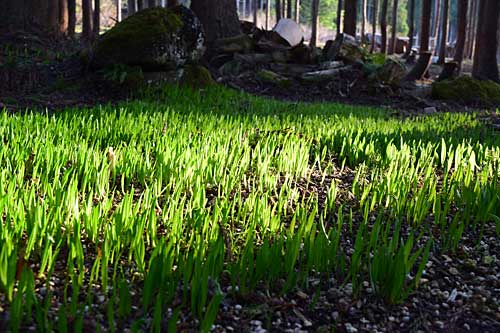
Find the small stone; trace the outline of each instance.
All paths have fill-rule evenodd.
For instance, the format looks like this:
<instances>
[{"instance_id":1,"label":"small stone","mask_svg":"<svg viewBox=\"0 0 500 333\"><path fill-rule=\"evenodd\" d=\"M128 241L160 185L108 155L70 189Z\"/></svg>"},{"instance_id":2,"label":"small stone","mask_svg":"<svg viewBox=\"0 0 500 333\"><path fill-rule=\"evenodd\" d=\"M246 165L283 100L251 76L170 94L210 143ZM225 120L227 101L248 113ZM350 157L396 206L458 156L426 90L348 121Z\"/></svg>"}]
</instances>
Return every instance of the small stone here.
<instances>
[{"instance_id":1,"label":"small stone","mask_svg":"<svg viewBox=\"0 0 500 333\"><path fill-rule=\"evenodd\" d=\"M389 316L388 319L389 321L394 322L396 320L395 317L391 316Z\"/></svg>"},{"instance_id":2,"label":"small stone","mask_svg":"<svg viewBox=\"0 0 500 333\"><path fill-rule=\"evenodd\" d=\"M236 303L235 308L236 311L240 311L242 308L243 307L239 304L237 304Z\"/></svg>"},{"instance_id":3,"label":"small stone","mask_svg":"<svg viewBox=\"0 0 500 333\"><path fill-rule=\"evenodd\" d=\"M445 328L444 327L444 323L443 322L438 320L438 321L435 322L436 325L441 329Z\"/></svg>"},{"instance_id":4,"label":"small stone","mask_svg":"<svg viewBox=\"0 0 500 333\"><path fill-rule=\"evenodd\" d=\"M336 321L339 319L339 312L336 311L332 313L332 319Z\"/></svg>"},{"instance_id":5,"label":"small stone","mask_svg":"<svg viewBox=\"0 0 500 333\"><path fill-rule=\"evenodd\" d=\"M464 323L463 328L468 331L471 329L470 326L466 323Z\"/></svg>"},{"instance_id":6,"label":"small stone","mask_svg":"<svg viewBox=\"0 0 500 333\"><path fill-rule=\"evenodd\" d=\"M409 322L410 321L410 317L409 316L405 316L401 319L405 322Z\"/></svg>"},{"instance_id":7,"label":"small stone","mask_svg":"<svg viewBox=\"0 0 500 333\"><path fill-rule=\"evenodd\" d=\"M482 262L483 264L488 265L489 265L495 261L495 258L492 256L487 255L483 257Z\"/></svg>"},{"instance_id":8,"label":"small stone","mask_svg":"<svg viewBox=\"0 0 500 333\"><path fill-rule=\"evenodd\" d=\"M455 275L459 275L459 270L458 272L457 268L453 267L450 267L448 271L449 271L450 274Z\"/></svg>"},{"instance_id":9,"label":"small stone","mask_svg":"<svg viewBox=\"0 0 500 333\"><path fill-rule=\"evenodd\" d=\"M423 110L425 114L432 114L437 113L437 109L434 107L425 107L427 108L423 108L425 109Z\"/></svg>"},{"instance_id":10,"label":"small stone","mask_svg":"<svg viewBox=\"0 0 500 333\"><path fill-rule=\"evenodd\" d=\"M347 332L350 333L354 333L359 331L354 327L353 327L351 323L346 323L345 326Z\"/></svg>"}]
</instances>

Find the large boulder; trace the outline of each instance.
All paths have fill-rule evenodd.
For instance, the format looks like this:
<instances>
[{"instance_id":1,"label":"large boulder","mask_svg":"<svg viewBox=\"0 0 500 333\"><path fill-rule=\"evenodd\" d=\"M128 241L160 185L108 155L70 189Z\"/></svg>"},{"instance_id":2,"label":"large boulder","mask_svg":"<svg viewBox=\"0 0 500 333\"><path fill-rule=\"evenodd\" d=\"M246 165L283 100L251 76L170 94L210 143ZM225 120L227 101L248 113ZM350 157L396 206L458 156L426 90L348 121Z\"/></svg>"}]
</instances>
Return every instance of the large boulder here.
<instances>
[{"instance_id":1,"label":"large boulder","mask_svg":"<svg viewBox=\"0 0 500 333\"><path fill-rule=\"evenodd\" d=\"M365 60L366 52L359 44L353 36L343 33L337 35L335 41L328 41L325 45L322 56L324 61L342 60L343 61L350 64Z\"/></svg>"},{"instance_id":2,"label":"large boulder","mask_svg":"<svg viewBox=\"0 0 500 333\"><path fill-rule=\"evenodd\" d=\"M436 82L432 85L432 97L435 99L455 101L461 101L467 103L476 103L489 104L497 106L500 106L500 85L492 81L481 81L468 76L461 76L453 80L447 80Z\"/></svg>"},{"instance_id":3,"label":"large boulder","mask_svg":"<svg viewBox=\"0 0 500 333\"><path fill-rule=\"evenodd\" d=\"M185 65L189 63L196 63L204 54L204 31L199 20L191 10L183 6L176 6L168 9L157 7L144 10L137 13L116 24L113 28L101 36L97 41L94 46L91 62L91 68L103 68L118 64L124 64L130 66L139 66L145 71L156 71L171 70Z\"/></svg>"},{"instance_id":4,"label":"large boulder","mask_svg":"<svg viewBox=\"0 0 500 333\"><path fill-rule=\"evenodd\" d=\"M295 21L290 19L284 18L279 21L273 29L274 33L275 32L288 42L289 45L293 47L298 45L303 42L304 38L304 34L302 29Z\"/></svg>"}]
</instances>

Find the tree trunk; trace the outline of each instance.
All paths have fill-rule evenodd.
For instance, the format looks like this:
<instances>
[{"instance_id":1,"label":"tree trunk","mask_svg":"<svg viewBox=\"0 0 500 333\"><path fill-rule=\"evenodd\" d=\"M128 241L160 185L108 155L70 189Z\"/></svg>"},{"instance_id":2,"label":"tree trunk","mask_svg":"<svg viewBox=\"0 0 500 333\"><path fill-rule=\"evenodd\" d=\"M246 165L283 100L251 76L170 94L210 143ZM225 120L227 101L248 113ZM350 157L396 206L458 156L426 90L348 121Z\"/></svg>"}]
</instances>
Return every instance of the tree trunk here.
<instances>
[{"instance_id":1,"label":"tree trunk","mask_svg":"<svg viewBox=\"0 0 500 333\"><path fill-rule=\"evenodd\" d=\"M312 23L311 30L311 36L310 45L314 47L317 45L317 33L318 23L319 15L318 17L319 7L319 0L312 0L312 5L311 18L312 20L311 25Z\"/></svg>"},{"instance_id":2,"label":"tree trunk","mask_svg":"<svg viewBox=\"0 0 500 333\"><path fill-rule=\"evenodd\" d=\"M388 0L382 0L381 15L380 21L381 33L381 53L385 54L387 51L387 16L388 4Z\"/></svg>"},{"instance_id":3,"label":"tree trunk","mask_svg":"<svg viewBox=\"0 0 500 333\"><path fill-rule=\"evenodd\" d=\"M408 39L409 37L408 49L406 50L405 57L406 58L410 55L413 47L414 31L415 11L415 0L409 0L409 26Z\"/></svg>"},{"instance_id":4,"label":"tree trunk","mask_svg":"<svg viewBox=\"0 0 500 333\"><path fill-rule=\"evenodd\" d=\"M352 36L356 37L356 33L357 11L357 0L345 0L345 4L344 25L344 32Z\"/></svg>"},{"instance_id":5,"label":"tree trunk","mask_svg":"<svg viewBox=\"0 0 500 333\"><path fill-rule=\"evenodd\" d=\"M59 24L59 0L49 0L48 5L48 28L50 32L57 32L58 30L57 28Z\"/></svg>"},{"instance_id":6,"label":"tree trunk","mask_svg":"<svg viewBox=\"0 0 500 333\"><path fill-rule=\"evenodd\" d=\"M337 15L336 19L336 23L337 35L341 33L342 12L343 6L343 0L338 0Z\"/></svg>"},{"instance_id":7,"label":"tree trunk","mask_svg":"<svg viewBox=\"0 0 500 333\"><path fill-rule=\"evenodd\" d=\"M259 6L258 1L259 0L254 0L253 5L253 22L255 26L257 26L258 6Z\"/></svg>"},{"instance_id":8,"label":"tree trunk","mask_svg":"<svg viewBox=\"0 0 500 333\"><path fill-rule=\"evenodd\" d=\"M199 18L204 28L206 36L207 42L209 45L217 39L235 36L241 34L239 18L236 9L236 4L234 0L192 0L191 4L191 8Z\"/></svg>"},{"instance_id":9,"label":"tree trunk","mask_svg":"<svg viewBox=\"0 0 500 333\"><path fill-rule=\"evenodd\" d=\"M434 14L433 18L432 29L432 36L436 41L439 30L439 22L441 6L441 1L439 0L435 0L434 5L435 3L433 14Z\"/></svg>"},{"instance_id":10,"label":"tree trunk","mask_svg":"<svg viewBox=\"0 0 500 333\"><path fill-rule=\"evenodd\" d=\"M366 10L367 12L366 1L368 0L362 0L361 6L361 12L362 16L361 21L362 19L361 26L361 41L363 42L365 38L366 20Z\"/></svg>"},{"instance_id":11,"label":"tree trunk","mask_svg":"<svg viewBox=\"0 0 500 333\"><path fill-rule=\"evenodd\" d=\"M76 0L68 0L68 37L73 38L75 34L76 18Z\"/></svg>"},{"instance_id":12,"label":"tree trunk","mask_svg":"<svg viewBox=\"0 0 500 333\"><path fill-rule=\"evenodd\" d=\"M282 17L281 0L275 0L275 5L276 19L276 23L279 22L279 21Z\"/></svg>"},{"instance_id":13,"label":"tree trunk","mask_svg":"<svg viewBox=\"0 0 500 333\"><path fill-rule=\"evenodd\" d=\"M491 80L500 83L498 66L496 54L497 54L498 41L497 34L500 9L500 3L496 0L480 0L479 9L479 18L481 23L478 27L476 39L476 47L474 55L474 60L472 76L482 80Z\"/></svg>"},{"instance_id":14,"label":"tree trunk","mask_svg":"<svg viewBox=\"0 0 500 333\"><path fill-rule=\"evenodd\" d=\"M69 18L68 7L68 1L66 0L59 0L59 19L58 32L62 35L66 35L68 31L68 22Z\"/></svg>"},{"instance_id":15,"label":"tree trunk","mask_svg":"<svg viewBox=\"0 0 500 333\"><path fill-rule=\"evenodd\" d=\"M448 22L449 4L449 0L444 0L443 7L441 31L441 39L440 44L439 55L438 64L442 64L441 65L445 63L446 53L447 44L448 30Z\"/></svg>"},{"instance_id":16,"label":"tree trunk","mask_svg":"<svg viewBox=\"0 0 500 333\"><path fill-rule=\"evenodd\" d=\"M293 6L292 4L292 0L287 0L287 18L291 19L292 17L292 10Z\"/></svg>"},{"instance_id":17,"label":"tree trunk","mask_svg":"<svg viewBox=\"0 0 500 333\"><path fill-rule=\"evenodd\" d=\"M156 0L148 0L148 8L155 7L156 5Z\"/></svg>"},{"instance_id":18,"label":"tree trunk","mask_svg":"<svg viewBox=\"0 0 500 333\"><path fill-rule=\"evenodd\" d=\"M100 33L100 0L94 0L94 4L93 23L93 36L96 40Z\"/></svg>"},{"instance_id":19,"label":"tree trunk","mask_svg":"<svg viewBox=\"0 0 500 333\"><path fill-rule=\"evenodd\" d=\"M120 22L122 19L122 1L120 0L116 0L116 8L117 12L116 13L116 18L117 22Z\"/></svg>"},{"instance_id":20,"label":"tree trunk","mask_svg":"<svg viewBox=\"0 0 500 333\"><path fill-rule=\"evenodd\" d=\"M127 16L129 16L133 15L136 11L136 1L134 0L128 0L127 3Z\"/></svg>"},{"instance_id":21,"label":"tree trunk","mask_svg":"<svg viewBox=\"0 0 500 333\"><path fill-rule=\"evenodd\" d=\"M391 37L389 49L389 54L394 54L395 52L396 45L397 27L398 6L398 0L393 0L392 22L391 35Z\"/></svg>"},{"instance_id":22,"label":"tree trunk","mask_svg":"<svg viewBox=\"0 0 500 333\"><path fill-rule=\"evenodd\" d=\"M457 14L458 18L457 27L458 29L457 38L454 57L454 61L458 63L458 71L461 72L461 65L463 60L465 44L466 39L467 23L467 16L468 0L458 0L458 12Z\"/></svg>"},{"instance_id":23,"label":"tree trunk","mask_svg":"<svg viewBox=\"0 0 500 333\"><path fill-rule=\"evenodd\" d=\"M298 23L300 23L300 0L295 0L295 21Z\"/></svg>"},{"instance_id":24,"label":"tree trunk","mask_svg":"<svg viewBox=\"0 0 500 333\"><path fill-rule=\"evenodd\" d=\"M372 20L372 40L371 44L370 53L372 53L375 51L376 47L376 29L377 25L378 7L378 0L373 0L373 7L374 5Z\"/></svg>"},{"instance_id":25,"label":"tree trunk","mask_svg":"<svg viewBox=\"0 0 500 333\"><path fill-rule=\"evenodd\" d=\"M92 9L91 0L82 0L82 38L88 41L91 40L92 36Z\"/></svg>"},{"instance_id":26,"label":"tree trunk","mask_svg":"<svg viewBox=\"0 0 500 333\"><path fill-rule=\"evenodd\" d=\"M266 30L270 30L270 25L271 7L271 0L266 0Z\"/></svg>"},{"instance_id":27,"label":"tree trunk","mask_svg":"<svg viewBox=\"0 0 500 333\"><path fill-rule=\"evenodd\" d=\"M432 9L431 8L431 0L422 0L422 13L421 17L420 40L420 53L429 51L430 24L431 14Z\"/></svg>"},{"instance_id":28,"label":"tree trunk","mask_svg":"<svg viewBox=\"0 0 500 333\"><path fill-rule=\"evenodd\" d=\"M140 11L144 9L144 4L143 0L137 0L137 11Z\"/></svg>"}]
</instances>

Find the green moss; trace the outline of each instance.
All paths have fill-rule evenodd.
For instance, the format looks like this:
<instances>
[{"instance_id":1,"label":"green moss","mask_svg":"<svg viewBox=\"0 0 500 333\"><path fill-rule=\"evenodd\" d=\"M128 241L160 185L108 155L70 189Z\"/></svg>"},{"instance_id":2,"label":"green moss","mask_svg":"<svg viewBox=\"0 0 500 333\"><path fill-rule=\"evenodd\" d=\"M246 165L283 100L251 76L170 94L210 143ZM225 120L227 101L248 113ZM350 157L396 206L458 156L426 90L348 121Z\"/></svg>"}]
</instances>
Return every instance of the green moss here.
<instances>
[{"instance_id":1,"label":"green moss","mask_svg":"<svg viewBox=\"0 0 500 333\"><path fill-rule=\"evenodd\" d=\"M184 68L184 72L180 80L180 85L182 86L194 88L202 88L210 86L215 85L215 82L212 77L208 69L202 66L196 65L188 65Z\"/></svg>"},{"instance_id":2,"label":"green moss","mask_svg":"<svg viewBox=\"0 0 500 333\"><path fill-rule=\"evenodd\" d=\"M279 86L283 88L288 88L291 84L291 80L285 77L271 71L267 70L262 70L257 73L257 77L261 80L265 82L268 82Z\"/></svg>"},{"instance_id":3,"label":"green moss","mask_svg":"<svg viewBox=\"0 0 500 333\"><path fill-rule=\"evenodd\" d=\"M476 102L480 102L489 104L500 105L500 85L492 81L481 81L468 76L462 76L453 80L446 80L434 83L432 89L432 96L434 99L462 101L467 103Z\"/></svg>"},{"instance_id":4,"label":"green moss","mask_svg":"<svg viewBox=\"0 0 500 333\"><path fill-rule=\"evenodd\" d=\"M179 15L168 9L158 7L143 10L125 19L103 35L101 37L95 45L94 54L94 58L111 58L116 57L124 63L132 64L144 50L146 45L154 45L161 42L165 35L178 31L182 26L182 22ZM131 61L127 61L128 57Z\"/></svg>"}]
</instances>

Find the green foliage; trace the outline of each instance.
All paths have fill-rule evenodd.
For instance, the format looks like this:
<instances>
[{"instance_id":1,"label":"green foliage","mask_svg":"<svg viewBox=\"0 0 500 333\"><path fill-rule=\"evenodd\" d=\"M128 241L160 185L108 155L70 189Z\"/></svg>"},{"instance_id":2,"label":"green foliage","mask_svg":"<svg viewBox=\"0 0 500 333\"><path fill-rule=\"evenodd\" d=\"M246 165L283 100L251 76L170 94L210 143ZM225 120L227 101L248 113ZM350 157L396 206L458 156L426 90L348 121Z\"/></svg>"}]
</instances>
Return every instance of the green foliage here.
<instances>
[{"instance_id":1,"label":"green foliage","mask_svg":"<svg viewBox=\"0 0 500 333\"><path fill-rule=\"evenodd\" d=\"M470 103L479 102L495 105L500 105L500 85L492 81L481 81L468 76L459 76L461 77L451 80L447 80L439 82L435 82L432 87L432 96L436 99L461 101Z\"/></svg>"},{"instance_id":2,"label":"green foliage","mask_svg":"<svg viewBox=\"0 0 500 333\"><path fill-rule=\"evenodd\" d=\"M84 306L94 304L97 291L107 291L103 326L126 322L139 330L174 328L180 312L198 319L201 330L208 330L217 318L220 305L227 294L245 294L260 285L286 294L314 279L333 276L340 282L352 281L354 292L361 292L362 281L370 281L379 295L390 303L401 302L416 289L432 244L438 244L443 251L453 251L461 244L464 233L479 235L474 241L480 242L483 228L498 226L500 182L500 138L472 114L439 114L402 120L381 109L330 104L285 103L255 97L216 86L199 91L170 87L141 101L83 109L62 110L52 114L29 112L13 115L3 111L0 116L0 213L6 222L0 224L0 290L7 295L12 328L36 320L37 325L50 331L53 324L62 331L82 329ZM67 274L63 290L44 301L32 296L41 284L48 284L55 268ZM16 281L19 263L41 261L35 281L31 271L24 269ZM50 307L54 296L61 298L58 323L50 324ZM304 194L303 188L320 187L326 195ZM221 293L220 284L232 284L232 292ZM354 245L354 253L345 248L347 239ZM146 329L144 315L154 318ZM128 293L127 284L133 284L136 294ZM168 308L174 309L169 318L163 318Z\"/></svg>"},{"instance_id":3,"label":"green foliage","mask_svg":"<svg viewBox=\"0 0 500 333\"><path fill-rule=\"evenodd\" d=\"M105 79L119 85L126 85L130 87L137 87L141 86L144 81L144 75L141 67L137 66L133 67L121 64L116 64L106 68L100 71Z\"/></svg>"}]
</instances>

